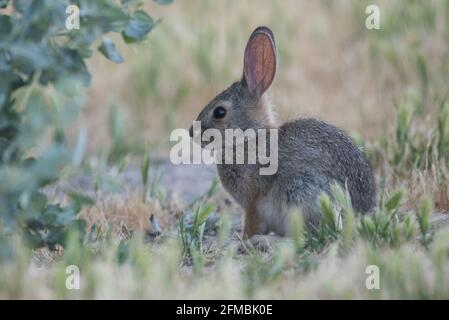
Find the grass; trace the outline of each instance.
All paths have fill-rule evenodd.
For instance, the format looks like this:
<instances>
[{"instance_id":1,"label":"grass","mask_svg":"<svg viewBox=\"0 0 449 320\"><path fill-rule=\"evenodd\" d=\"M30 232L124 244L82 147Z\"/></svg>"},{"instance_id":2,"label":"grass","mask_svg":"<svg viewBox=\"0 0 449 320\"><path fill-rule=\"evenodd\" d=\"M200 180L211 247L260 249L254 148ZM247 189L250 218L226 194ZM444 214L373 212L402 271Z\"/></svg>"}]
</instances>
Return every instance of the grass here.
<instances>
[{"instance_id":1,"label":"grass","mask_svg":"<svg viewBox=\"0 0 449 320\"><path fill-rule=\"evenodd\" d=\"M407 215L404 220L398 217L399 196L403 193L396 193L388 200L376 216L354 219L350 211L344 212L343 229L337 230L331 214L318 232L305 232L300 223L296 223L298 238L277 243L272 251L268 253L250 249L245 254L237 253L236 244L220 245L215 240L196 247L191 256L186 256L182 232L178 237L175 232L167 232L155 241L148 242L140 232L134 232L132 236L118 232L108 233L80 247L74 234L64 252L50 252L43 250L32 253L25 250L18 239L14 252L14 262L2 266L0 273L1 298L199 298L416 298L447 298L449 293L447 264L449 263L448 230L434 233L429 223L431 200L424 198L416 215ZM65 268L73 263L80 267L81 275L81 290L65 290L66 273ZM380 290L369 290L364 286L367 278L366 268L374 264L380 268ZM225 223L219 222L220 237L234 238L223 230ZM127 201L116 211L121 211L134 201Z\"/></svg>"},{"instance_id":2,"label":"grass","mask_svg":"<svg viewBox=\"0 0 449 320\"><path fill-rule=\"evenodd\" d=\"M80 216L87 221L89 231L82 246L77 245L78 234L73 234L67 249L29 251L17 236L11 260L0 267L0 298L64 299L69 298L238 298L261 299L300 298L387 299L427 298L444 299L449 297L449 230L433 224L433 213L449 213L449 103L447 99L449 72L449 7L445 1L378 1L381 11L381 31L369 31L364 28L364 10L369 1L240 1L236 0L207 2L195 0L164 7L147 5L164 20L152 33L146 44L123 52L130 63L112 67L97 56L91 63L94 81L84 112L73 131L71 140L79 156L61 184L68 184L69 176L81 172L93 176L95 205L85 208ZM236 225L238 210L225 204L228 197L216 182L203 196L186 205L169 196L171 189L162 187L161 178L166 172L158 171L154 164L156 159L167 155L168 133L174 127L189 127L198 112L217 93L241 75L243 46L251 30L259 24L270 25L275 32L280 56L279 70L272 92L281 122L297 116L314 116L340 126L354 136L374 168L379 190L379 206L375 215L361 218L353 213L344 190L336 188L333 197L341 209L341 224L329 197L320 198L324 221L317 230L305 231L300 215L291 215L293 238L278 242L268 253L248 247L242 253L241 232ZM125 168L134 161L140 164L138 188L129 190L119 182ZM81 290L66 290L67 265L78 264L81 274ZM365 285L369 265L378 265L380 272L380 290L368 290Z\"/></svg>"}]
</instances>

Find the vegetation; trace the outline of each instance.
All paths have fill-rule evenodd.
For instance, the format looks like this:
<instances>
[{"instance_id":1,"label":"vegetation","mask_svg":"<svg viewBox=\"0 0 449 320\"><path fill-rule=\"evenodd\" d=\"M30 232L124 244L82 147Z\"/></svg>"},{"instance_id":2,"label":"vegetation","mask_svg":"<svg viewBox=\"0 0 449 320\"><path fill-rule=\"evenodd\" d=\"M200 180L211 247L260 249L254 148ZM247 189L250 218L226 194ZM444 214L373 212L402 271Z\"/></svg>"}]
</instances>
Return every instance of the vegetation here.
<instances>
[{"instance_id":1,"label":"vegetation","mask_svg":"<svg viewBox=\"0 0 449 320\"><path fill-rule=\"evenodd\" d=\"M22 232L31 247L47 246L51 249L64 244L70 230L77 230L83 236L85 221L75 218L83 204L93 204L91 199L75 193L70 194L72 201L65 206L51 203L41 189L58 178L61 168L69 164L72 156L72 161L79 162L81 147L76 154L71 154L66 144L65 129L68 122L73 119L84 101L82 85L88 85L91 78L84 60L93 55L92 47L97 39L102 38L98 50L107 58L120 64L123 60L114 43L105 33L120 33L127 44L142 41L156 24L140 7L141 3L134 1L124 1L120 4L109 1L98 1L93 3L89 1L12 1L3 1L0 6L9 10L10 14L0 14L0 59L2 67L0 81L0 179L2 183L0 194L0 225L2 236L0 247L5 252L9 252L7 239L11 233ZM72 30L66 29L66 8L74 4L82 8L79 18L83 28ZM46 143L41 143L44 133L49 133L53 137Z\"/></svg>"},{"instance_id":2,"label":"vegetation","mask_svg":"<svg viewBox=\"0 0 449 320\"><path fill-rule=\"evenodd\" d=\"M428 298L445 299L449 297L449 195L448 180L449 158L449 43L449 7L445 1L378 1L381 12L381 30L365 30L365 1L205 1L194 0L160 7L171 1L151 1L142 5L137 1L73 1L81 7L81 29L73 33L65 30L65 7L71 1L1 1L0 20L0 221L0 298L275 298L363 298L386 299ZM276 32L281 62L272 95L282 120L300 115L316 116L340 126L352 134L373 166L379 188L379 205L375 214L362 217L354 213L345 190L335 186L333 194L337 207L325 196L319 198L324 222L315 230L305 230L300 214L291 214L292 237L272 244L267 252L242 242L240 212L216 180L198 174L187 165L179 170L165 164L168 144L167 134L173 127L188 127L199 109L217 93L241 74L241 56L247 35L257 24L269 24ZM66 289L66 267L78 265L81 276L80 290ZM366 286L369 265L379 266L380 289L369 290ZM133 43L142 41L157 23L157 29L139 47ZM107 65L103 56L114 62L127 61L119 65ZM165 17L162 23L143 12Z\"/></svg>"}]
</instances>

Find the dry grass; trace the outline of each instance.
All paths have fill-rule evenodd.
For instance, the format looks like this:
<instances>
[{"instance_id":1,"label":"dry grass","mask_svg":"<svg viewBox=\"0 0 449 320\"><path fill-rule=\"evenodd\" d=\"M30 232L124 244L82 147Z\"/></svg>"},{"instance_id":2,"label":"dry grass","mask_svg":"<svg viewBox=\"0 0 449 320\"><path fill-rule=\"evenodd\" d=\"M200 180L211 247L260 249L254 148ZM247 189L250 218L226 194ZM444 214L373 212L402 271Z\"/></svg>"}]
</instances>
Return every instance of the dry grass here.
<instances>
[{"instance_id":1,"label":"dry grass","mask_svg":"<svg viewBox=\"0 0 449 320\"><path fill-rule=\"evenodd\" d=\"M166 7L148 5L149 11L164 19L145 44L126 52L127 64L112 66L100 56L92 60L90 65L94 75L94 79L85 113L81 123L87 127L92 138L89 142L90 150L98 150L107 140L107 107L114 101L123 107L131 131L143 142L167 143L166 131L173 127L188 127L205 104L228 85L239 78L242 72L242 52L248 36L255 26L265 23L274 29L280 54L279 72L271 92L281 122L299 116L312 116L321 118L366 138L376 137L392 128L390 120L398 104L409 94L414 95L421 83L415 67L415 51L420 53L427 59L430 78L440 79L431 75L442 67L437 62L447 54L443 29L446 21L440 22L436 32L424 36L418 33L401 31L401 25L393 26L396 30L379 31L379 36L364 28L364 6L345 1L286 1L281 4L275 1L248 1L244 3L236 0L206 4L201 1L178 2ZM390 15L396 15L396 4L382 0L381 5L383 21ZM428 7L438 7L437 1L433 1ZM430 94L437 94L438 87Z\"/></svg>"},{"instance_id":2,"label":"dry grass","mask_svg":"<svg viewBox=\"0 0 449 320\"><path fill-rule=\"evenodd\" d=\"M418 203L418 199L427 194L432 196L435 210L439 212L449 212L449 190L447 182L449 178L446 170L440 173L436 173L437 169L435 167L426 172L415 170L411 173L411 177L405 181L409 201L409 205L407 209L416 210ZM444 166L440 167L444 169Z\"/></svg>"},{"instance_id":3,"label":"dry grass","mask_svg":"<svg viewBox=\"0 0 449 320\"><path fill-rule=\"evenodd\" d=\"M94 226L100 234L110 231L121 239L129 239L133 231L138 230L142 232L153 232L150 220L151 215L155 215L163 228L167 227L174 224L173 214L170 214L170 209L163 215L160 203L156 201L149 203L143 203L139 194L130 194L128 195L119 195L107 197L95 205L82 210L79 217L87 221L87 229L91 231Z\"/></svg>"}]
</instances>

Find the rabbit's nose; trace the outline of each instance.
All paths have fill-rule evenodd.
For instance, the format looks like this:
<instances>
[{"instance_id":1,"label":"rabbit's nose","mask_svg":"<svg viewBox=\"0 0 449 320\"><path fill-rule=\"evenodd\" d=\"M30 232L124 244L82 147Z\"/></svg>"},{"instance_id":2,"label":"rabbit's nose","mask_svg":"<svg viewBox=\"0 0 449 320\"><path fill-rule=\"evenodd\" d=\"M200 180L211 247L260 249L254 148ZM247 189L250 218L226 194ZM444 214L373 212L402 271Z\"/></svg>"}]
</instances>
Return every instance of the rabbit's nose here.
<instances>
[{"instance_id":1,"label":"rabbit's nose","mask_svg":"<svg viewBox=\"0 0 449 320\"><path fill-rule=\"evenodd\" d=\"M193 137L193 126L191 126L189 130L189 134L192 139Z\"/></svg>"}]
</instances>

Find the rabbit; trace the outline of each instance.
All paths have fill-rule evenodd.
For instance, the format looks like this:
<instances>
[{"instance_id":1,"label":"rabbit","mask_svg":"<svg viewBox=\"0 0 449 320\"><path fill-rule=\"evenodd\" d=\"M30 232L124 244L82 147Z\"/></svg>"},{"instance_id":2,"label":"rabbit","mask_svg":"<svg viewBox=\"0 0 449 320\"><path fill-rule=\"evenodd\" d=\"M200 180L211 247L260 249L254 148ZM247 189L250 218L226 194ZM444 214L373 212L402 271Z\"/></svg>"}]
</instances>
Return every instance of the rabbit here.
<instances>
[{"instance_id":1,"label":"rabbit","mask_svg":"<svg viewBox=\"0 0 449 320\"><path fill-rule=\"evenodd\" d=\"M375 206L376 190L372 169L359 149L343 131L325 122L312 118L303 118L288 122L277 128L275 117L267 97L267 91L274 81L277 65L277 51L273 33L268 27L262 26L255 29L248 40L244 54L243 77L213 99L200 113L197 119L201 124L201 132L194 133L191 126L190 133L191 138L212 127L222 132L226 129L278 129L278 169L274 175L259 175L259 164L217 164L218 173L223 186L245 211L243 234L244 239L274 233L278 236L283 237L290 235L289 216L291 212L300 212L307 226L317 226L320 221L319 197L323 192L331 195L331 184L337 183L348 190L354 210L358 213L365 214L371 211Z\"/></svg>"}]
</instances>

